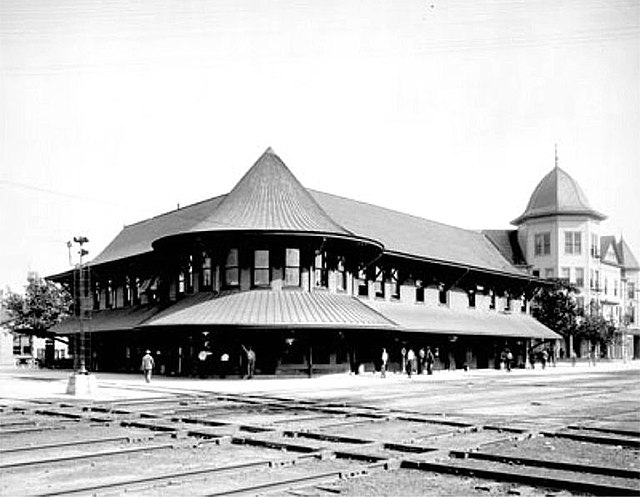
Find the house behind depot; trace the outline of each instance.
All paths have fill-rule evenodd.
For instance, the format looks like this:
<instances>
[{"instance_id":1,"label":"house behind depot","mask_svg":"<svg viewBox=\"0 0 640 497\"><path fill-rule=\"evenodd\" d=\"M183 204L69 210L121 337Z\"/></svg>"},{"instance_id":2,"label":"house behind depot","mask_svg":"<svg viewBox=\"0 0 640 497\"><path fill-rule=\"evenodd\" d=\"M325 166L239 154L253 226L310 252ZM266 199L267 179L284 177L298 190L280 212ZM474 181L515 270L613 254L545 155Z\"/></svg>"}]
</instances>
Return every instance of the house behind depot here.
<instances>
[{"instance_id":1,"label":"house behind depot","mask_svg":"<svg viewBox=\"0 0 640 497\"><path fill-rule=\"evenodd\" d=\"M536 211L517 220L521 228L517 232L493 231L484 233L462 229L303 187L272 149L267 150L229 193L126 226L75 280L82 296L85 320L69 319L54 328L58 334L76 337L81 326L86 332L86 362L92 370L137 371L144 351L151 348L160 374L242 374L248 347L255 351L258 374L289 374L371 370L378 368L383 347L388 351L392 368L400 369L401 349L418 351L428 346L435 351L439 368L497 368L507 349L513 353L515 364L524 365L532 343L552 344L560 337L530 316L530 300L544 282L539 273L534 243L539 232L549 233L549 242L562 265L556 238L569 228L557 224L540 232L537 223L543 214L564 219L565 212ZM75 274L70 271L50 277L72 288ZM585 215L588 221L598 222L597 214L572 212L571 216ZM591 235L584 227L571 225L571 231ZM592 266L584 266L587 275Z\"/></svg>"}]
</instances>

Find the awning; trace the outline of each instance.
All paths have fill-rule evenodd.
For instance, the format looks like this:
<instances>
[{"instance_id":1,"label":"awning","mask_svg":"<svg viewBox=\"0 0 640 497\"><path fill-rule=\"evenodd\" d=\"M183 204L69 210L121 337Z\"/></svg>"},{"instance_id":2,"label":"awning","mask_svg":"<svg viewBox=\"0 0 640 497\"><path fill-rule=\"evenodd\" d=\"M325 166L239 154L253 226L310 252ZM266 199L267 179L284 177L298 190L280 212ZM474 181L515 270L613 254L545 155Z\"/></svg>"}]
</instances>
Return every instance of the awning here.
<instances>
[{"instance_id":1,"label":"awning","mask_svg":"<svg viewBox=\"0 0 640 497\"><path fill-rule=\"evenodd\" d=\"M149 304L140 306L118 309L109 309L92 312L90 319L85 319L82 324L85 332L117 331L122 330L130 330L135 328L143 322L157 313L161 309L156 305ZM50 331L58 335L68 335L78 333L81 325L80 320L75 316L67 319L53 326Z\"/></svg>"},{"instance_id":2,"label":"awning","mask_svg":"<svg viewBox=\"0 0 640 497\"><path fill-rule=\"evenodd\" d=\"M519 312L507 313L485 310L474 309L462 310L442 306L419 304L405 304L383 301L365 300L369 306L397 324L403 331L445 334L549 339L561 339L559 335L530 316Z\"/></svg>"},{"instance_id":3,"label":"awning","mask_svg":"<svg viewBox=\"0 0 640 497\"><path fill-rule=\"evenodd\" d=\"M309 328L360 329L397 329L396 325L355 297L344 294L335 294L323 291L282 291L254 290L250 291L230 293L217 296L211 293L202 293L187 297L145 322L139 327L162 326L182 326L203 325L214 326Z\"/></svg>"}]
</instances>

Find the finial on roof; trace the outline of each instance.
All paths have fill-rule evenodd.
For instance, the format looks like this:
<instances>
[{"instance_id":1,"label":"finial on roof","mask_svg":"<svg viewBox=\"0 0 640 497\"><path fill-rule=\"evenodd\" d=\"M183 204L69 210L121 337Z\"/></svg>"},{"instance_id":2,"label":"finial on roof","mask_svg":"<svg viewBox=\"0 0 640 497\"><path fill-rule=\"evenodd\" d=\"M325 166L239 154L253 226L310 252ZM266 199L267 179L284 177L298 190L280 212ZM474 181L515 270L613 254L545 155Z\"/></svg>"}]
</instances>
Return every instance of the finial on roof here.
<instances>
[{"instance_id":1,"label":"finial on roof","mask_svg":"<svg viewBox=\"0 0 640 497\"><path fill-rule=\"evenodd\" d=\"M273 149L269 145L265 151L264 154L273 154L275 153Z\"/></svg>"},{"instance_id":2,"label":"finial on roof","mask_svg":"<svg viewBox=\"0 0 640 497\"><path fill-rule=\"evenodd\" d=\"M558 155L557 144L558 143L554 144L555 152L555 168L558 168Z\"/></svg>"}]
</instances>

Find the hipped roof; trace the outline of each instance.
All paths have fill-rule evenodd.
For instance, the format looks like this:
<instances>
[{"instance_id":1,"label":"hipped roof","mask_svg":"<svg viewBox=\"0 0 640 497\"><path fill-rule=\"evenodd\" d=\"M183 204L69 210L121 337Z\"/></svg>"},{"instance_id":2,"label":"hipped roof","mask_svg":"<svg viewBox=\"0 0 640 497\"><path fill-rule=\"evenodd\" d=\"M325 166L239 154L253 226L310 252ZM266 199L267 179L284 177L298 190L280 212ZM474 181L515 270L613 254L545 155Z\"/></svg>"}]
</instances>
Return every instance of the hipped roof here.
<instances>
[{"instance_id":1,"label":"hipped roof","mask_svg":"<svg viewBox=\"0 0 640 497\"><path fill-rule=\"evenodd\" d=\"M151 252L155 241L171 235L223 231L281 231L320 232L340 236L364 238L381 243L387 252L484 270L522 276L527 274L513 266L482 233L455 227L378 206L304 188L272 150L268 149L229 194L217 197L125 227L116 237L90 264L97 265Z\"/></svg>"}]
</instances>

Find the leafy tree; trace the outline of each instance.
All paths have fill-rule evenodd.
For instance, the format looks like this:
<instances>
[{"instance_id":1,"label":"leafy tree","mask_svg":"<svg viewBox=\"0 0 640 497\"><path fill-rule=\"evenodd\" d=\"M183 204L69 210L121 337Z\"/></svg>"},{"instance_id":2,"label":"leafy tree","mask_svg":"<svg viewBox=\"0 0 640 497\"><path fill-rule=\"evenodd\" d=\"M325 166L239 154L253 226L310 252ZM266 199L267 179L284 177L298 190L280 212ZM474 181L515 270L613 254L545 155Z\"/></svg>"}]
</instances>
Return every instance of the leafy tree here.
<instances>
[{"instance_id":1,"label":"leafy tree","mask_svg":"<svg viewBox=\"0 0 640 497\"><path fill-rule=\"evenodd\" d=\"M590 308L590 312L582 318L578 327L577 334L581 339L588 340L592 346L599 344L604 349L613 342L615 337L616 325L612 320L604 318L597 304L593 304Z\"/></svg>"},{"instance_id":2,"label":"leafy tree","mask_svg":"<svg viewBox=\"0 0 640 497\"><path fill-rule=\"evenodd\" d=\"M543 324L559 334L569 343L572 337L577 335L579 318L581 316L581 312L576 303L575 295L577 291L574 286L562 279L554 279L551 286L545 286L539 290L538 294L535 296L532 307L532 315Z\"/></svg>"},{"instance_id":3,"label":"leafy tree","mask_svg":"<svg viewBox=\"0 0 640 497\"><path fill-rule=\"evenodd\" d=\"M30 335L31 339L31 349L33 355L33 336L46 337L51 336L47 332L52 326L71 314L73 301L71 295L61 287L54 283L44 279L33 273L28 275L24 296L9 290L3 301L3 305L7 312L9 320L5 325L14 332Z\"/></svg>"}]
</instances>

